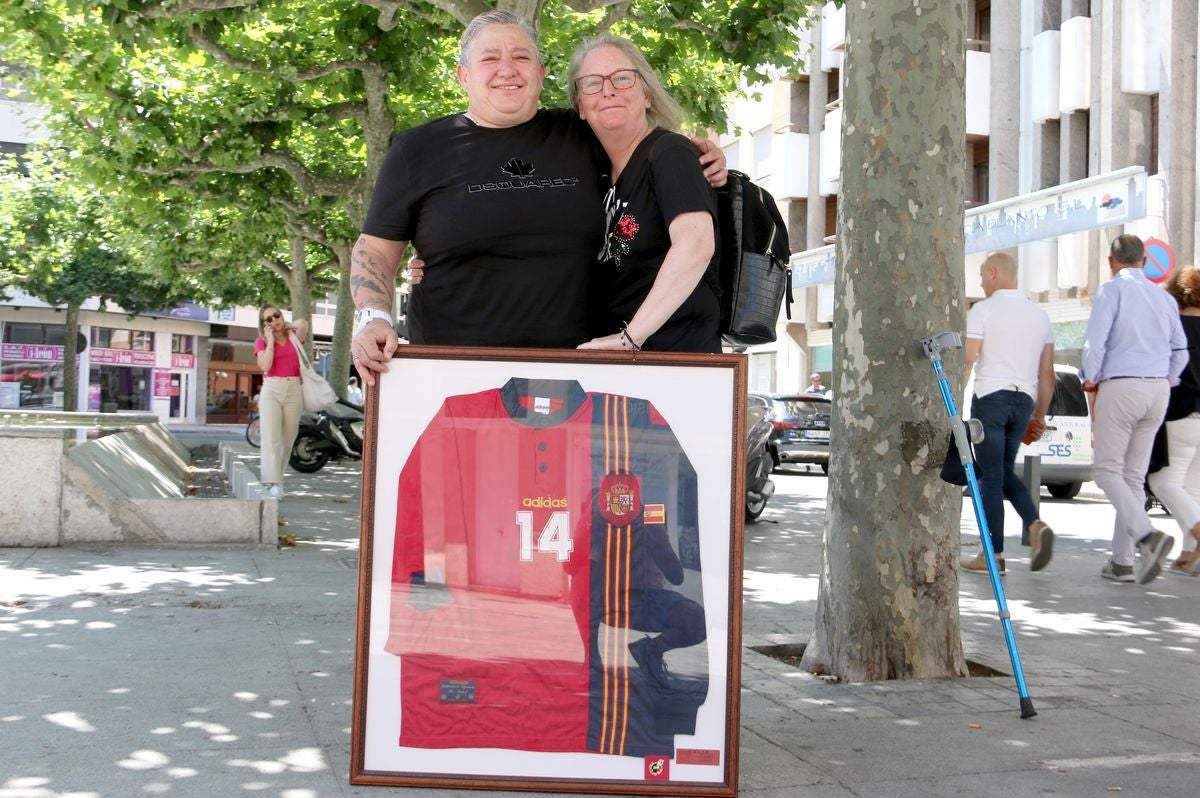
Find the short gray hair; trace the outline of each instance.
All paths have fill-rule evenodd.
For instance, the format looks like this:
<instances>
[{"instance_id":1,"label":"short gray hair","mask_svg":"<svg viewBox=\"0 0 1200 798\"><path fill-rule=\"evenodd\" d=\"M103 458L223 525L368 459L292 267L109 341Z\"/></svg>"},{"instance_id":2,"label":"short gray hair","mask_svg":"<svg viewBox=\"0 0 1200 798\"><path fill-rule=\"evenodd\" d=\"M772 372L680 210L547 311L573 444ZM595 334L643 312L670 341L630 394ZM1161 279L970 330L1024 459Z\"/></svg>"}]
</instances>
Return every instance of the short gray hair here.
<instances>
[{"instance_id":1,"label":"short gray hair","mask_svg":"<svg viewBox=\"0 0 1200 798\"><path fill-rule=\"evenodd\" d=\"M1143 242L1138 236L1130 234L1123 234L1112 241L1110 248L1110 256L1117 262L1128 265L1139 265L1145 260L1145 251Z\"/></svg>"},{"instance_id":2,"label":"short gray hair","mask_svg":"<svg viewBox=\"0 0 1200 798\"><path fill-rule=\"evenodd\" d=\"M536 59L538 63L542 62L538 46L537 35L532 26L523 18L509 11L493 10L478 15L468 24L461 37L458 63L464 66L468 65L468 52L474 41L485 28L491 25L512 25L520 27L529 38Z\"/></svg>"},{"instance_id":3,"label":"short gray hair","mask_svg":"<svg viewBox=\"0 0 1200 798\"><path fill-rule=\"evenodd\" d=\"M573 53L570 65L568 90L570 104L578 110L580 94L576 85L584 58L592 51L601 47L612 47L618 49L628 57L640 75L650 101L650 106L646 111L650 125L674 131L678 129L683 115L679 106L666 90L655 72L639 48L629 40L608 34L602 34L582 42Z\"/></svg>"}]
</instances>

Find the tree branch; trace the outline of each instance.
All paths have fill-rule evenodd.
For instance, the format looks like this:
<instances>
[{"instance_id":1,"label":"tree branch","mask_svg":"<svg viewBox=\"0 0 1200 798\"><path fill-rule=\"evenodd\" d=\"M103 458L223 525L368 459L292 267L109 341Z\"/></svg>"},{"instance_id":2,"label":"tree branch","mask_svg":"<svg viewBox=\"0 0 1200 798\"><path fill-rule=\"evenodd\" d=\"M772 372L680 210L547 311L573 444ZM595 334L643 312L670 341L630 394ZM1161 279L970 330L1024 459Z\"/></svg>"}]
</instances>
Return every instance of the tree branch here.
<instances>
[{"instance_id":1,"label":"tree branch","mask_svg":"<svg viewBox=\"0 0 1200 798\"><path fill-rule=\"evenodd\" d=\"M364 62L356 60L347 60L335 61L290 73L285 67L273 68L269 65L233 55L202 29L198 23L190 27L189 35L192 42L196 47L230 68L257 74L270 75L282 80L299 82L317 79L347 69L363 70Z\"/></svg>"},{"instance_id":2,"label":"tree branch","mask_svg":"<svg viewBox=\"0 0 1200 798\"><path fill-rule=\"evenodd\" d=\"M581 13L588 13L597 9L620 5L624 5L628 7L626 0L562 0L563 4L575 11Z\"/></svg>"},{"instance_id":3,"label":"tree branch","mask_svg":"<svg viewBox=\"0 0 1200 798\"><path fill-rule=\"evenodd\" d=\"M376 24L381 31L390 31L394 29L397 23L397 13L403 11L420 16L425 17L427 12L415 4L401 0L358 0L359 3L380 11ZM434 5L441 5L435 1Z\"/></svg>"},{"instance_id":4,"label":"tree branch","mask_svg":"<svg viewBox=\"0 0 1200 798\"><path fill-rule=\"evenodd\" d=\"M194 274L226 268L228 264L196 262L191 262L178 264L176 268L180 273L187 274Z\"/></svg>"},{"instance_id":5,"label":"tree branch","mask_svg":"<svg viewBox=\"0 0 1200 798\"><path fill-rule=\"evenodd\" d=\"M219 165L211 162L195 163L185 163L163 168L140 167L136 171L150 176L186 180L186 176L215 173L250 174L260 170L274 168L284 171L291 177L301 191L310 196L325 196L340 197L353 191L358 184L358 178L336 175L315 175L290 154L278 151L266 151L258 159L231 165Z\"/></svg>"},{"instance_id":6,"label":"tree branch","mask_svg":"<svg viewBox=\"0 0 1200 798\"><path fill-rule=\"evenodd\" d=\"M162 0L158 2L145 5L136 12L138 16L151 19L171 19L189 15L198 12L202 12L251 7L259 4L260 0Z\"/></svg>"},{"instance_id":7,"label":"tree branch","mask_svg":"<svg viewBox=\"0 0 1200 798\"><path fill-rule=\"evenodd\" d=\"M722 40L717 31L711 27L705 26L691 20L683 19L677 19L672 23L671 27L677 29L688 29L698 31L718 44L726 53L732 53L736 51L739 45L736 41Z\"/></svg>"}]
</instances>

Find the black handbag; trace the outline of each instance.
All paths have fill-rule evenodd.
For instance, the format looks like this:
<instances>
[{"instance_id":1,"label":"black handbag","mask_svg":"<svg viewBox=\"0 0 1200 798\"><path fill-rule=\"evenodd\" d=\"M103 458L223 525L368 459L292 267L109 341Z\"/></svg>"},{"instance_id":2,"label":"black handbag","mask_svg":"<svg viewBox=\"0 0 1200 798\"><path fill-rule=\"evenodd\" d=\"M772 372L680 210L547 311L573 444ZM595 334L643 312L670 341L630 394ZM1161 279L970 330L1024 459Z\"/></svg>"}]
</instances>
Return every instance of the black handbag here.
<instances>
[{"instance_id":1,"label":"black handbag","mask_svg":"<svg viewBox=\"0 0 1200 798\"><path fill-rule=\"evenodd\" d=\"M953 432L948 436L948 448L939 475L942 480L950 484L965 487L968 483L965 470L955 443ZM973 464L977 481L982 476L976 460ZM972 459L974 460L974 450L972 445Z\"/></svg>"}]
</instances>

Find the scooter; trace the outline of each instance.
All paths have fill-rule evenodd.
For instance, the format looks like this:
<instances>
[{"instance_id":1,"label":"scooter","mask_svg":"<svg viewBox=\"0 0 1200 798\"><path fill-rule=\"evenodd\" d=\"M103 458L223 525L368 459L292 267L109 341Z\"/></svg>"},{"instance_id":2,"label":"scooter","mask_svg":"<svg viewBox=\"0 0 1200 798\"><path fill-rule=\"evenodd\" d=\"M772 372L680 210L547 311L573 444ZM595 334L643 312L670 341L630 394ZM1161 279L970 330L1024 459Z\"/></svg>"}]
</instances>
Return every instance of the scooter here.
<instances>
[{"instance_id":1,"label":"scooter","mask_svg":"<svg viewBox=\"0 0 1200 798\"><path fill-rule=\"evenodd\" d=\"M773 429L770 419L770 410L760 407L748 407L746 419L747 433L746 438L745 519L746 523L754 523L764 512L767 502L774 492L775 487L770 477L774 464L768 448L768 442Z\"/></svg>"},{"instance_id":2,"label":"scooter","mask_svg":"<svg viewBox=\"0 0 1200 798\"><path fill-rule=\"evenodd\" d=\"M340 400L316 413L304 413L301 417L300 427L292 449L289 463L297 472L312 473L320 470L331 460L361 460L365 429L365 418L361 407L345 400Z\"/></svg>"}]
</instances>

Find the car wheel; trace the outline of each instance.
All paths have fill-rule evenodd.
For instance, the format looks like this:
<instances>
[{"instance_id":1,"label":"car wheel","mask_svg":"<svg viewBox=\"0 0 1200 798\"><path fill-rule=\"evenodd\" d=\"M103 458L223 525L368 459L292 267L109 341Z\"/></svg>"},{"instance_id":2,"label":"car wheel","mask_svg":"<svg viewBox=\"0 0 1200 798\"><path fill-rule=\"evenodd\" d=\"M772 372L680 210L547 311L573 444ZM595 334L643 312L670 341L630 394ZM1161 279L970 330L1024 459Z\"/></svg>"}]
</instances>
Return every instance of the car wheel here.
<instances>
[{"instance_id":1,"label":"car wheel","mask_svg":"<svg viewBox=\"0 0 1200 798\"><path fill-rule=\"evenodd\" d=\"M312 473L318 471L326 465L330 456L327 449L313 447L321 442L321 436L314 433L301 433L294 443L289 461L290 466L301 473Z\"/></svg>"},{"instance_id":2,"label":"car wheel","mask_svg":"<svg viewBox=\"0 0 1200 798\"><path fill-rule=\"evenodd\" d=\"M1047 489L1051 496L1058 499L1071 499L1078 495L1082 486L1082 482L1074 482L1070 483L1065 483L1046 485Z\"/></svg>"}]
</instances>

